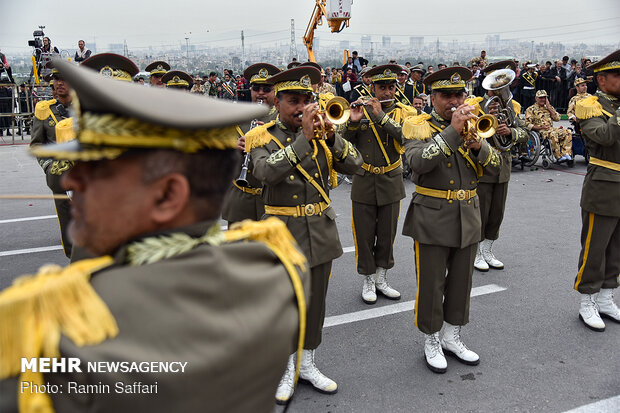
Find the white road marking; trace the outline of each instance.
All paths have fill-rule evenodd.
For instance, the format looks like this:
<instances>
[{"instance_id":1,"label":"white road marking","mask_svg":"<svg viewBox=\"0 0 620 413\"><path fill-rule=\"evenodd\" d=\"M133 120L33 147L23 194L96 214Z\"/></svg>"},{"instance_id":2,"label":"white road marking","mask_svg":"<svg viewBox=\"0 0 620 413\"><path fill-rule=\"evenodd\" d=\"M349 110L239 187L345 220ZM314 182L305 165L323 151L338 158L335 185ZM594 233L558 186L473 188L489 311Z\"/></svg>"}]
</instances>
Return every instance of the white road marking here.
<instances>
[{"instance_id":1,"label":"white road marking","mask_svg":"<svg viewBox=\"0 0 620 413\"><path fill-rule=\"evenodd\" d=\"M58 216L54 215L48 215L44 216L37 216L21 218L12 219L0 220L0 224L10 223L28 221L40 220L56 218Z\"/></svg>"},{"instance_id":2,"label":"white road marking","mask_svg":"<svg viewBox=\"0 0 620 413\"><path fill-rule=\"evenodd\" d=\"M399 313L409 311L413 311L414 308L415 300L370 309L325 318L324 327L329 327L361 321ZM506 290L506 288L495 284L490 284L483 286L472 288L471 297L489 294Z\"/></svg>"},{"instance_id":3,"label":"white road marking","mask_svg":"<svg viewBox=\"0 0 620 413\"><path fill-rule=\"evenodd\" d=\"M566 413L608 413L616 412L620 411L620 395L613 397L596 402L573 409L563 412Z\"/></svg>"},{"instance_id":4,"label":"white road marking","mask_svg":"<svg viewBox=\"0 0 620 413\"><path fill-rule=\"evenodd\" d=\"M4 251L0 251L0 256L6 256L26 254L41 252L52 251L57 250L61 250L63 249L62 245L57 245L55 246L50 246L34 248L16 250Z\"/></svg>"}]
</instances>

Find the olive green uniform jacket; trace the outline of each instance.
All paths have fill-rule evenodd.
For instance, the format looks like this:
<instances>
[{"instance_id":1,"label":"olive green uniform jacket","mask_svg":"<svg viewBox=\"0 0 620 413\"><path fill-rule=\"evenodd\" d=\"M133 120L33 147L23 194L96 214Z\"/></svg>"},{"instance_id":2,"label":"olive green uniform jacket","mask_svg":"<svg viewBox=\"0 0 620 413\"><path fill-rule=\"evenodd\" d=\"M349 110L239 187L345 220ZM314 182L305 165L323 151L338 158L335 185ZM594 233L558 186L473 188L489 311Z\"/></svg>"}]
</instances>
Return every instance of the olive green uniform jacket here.
<instances>
[{"instance_id":1,"label":"olive green uniform jacket","mask_svg":"<svg viewBox=\"0 0 620 413\"><path fill-rule=\"evenodd\" d=\"M260 220L264 213L264 204L261 196L262 192L262 182L253 176L252 172L253 168L251 159L246 176L249 186L246 191L237 187L234 183L228 196L224 203L222 211L222 218L230 223L237 222L247 219L256 220ZM250 129L252 121L250 121L238 126L238 131L241 136L245 135ZM259 120L265 123L275 119L277 112L274 106L269 114ZM235 178L235 180L241 172L241 166ZM243 156L247 155L244 151Z\"/></svg>"},{"instance_id":2,"label":"olive green uniform jacket","mask_svg":"<svg viewBox=\"0 0 620 413\"><path fill-rule=\"evenodd\" d=\"M438 190L474 190L477 186L478 177L476 171L497 175L500 167L500 156L484 139L478 154L463 149L461 135L446 121L433 112L433 116L422 114L417 117L421 126L428 134L422 134L412 137L406 133L407 119L403 128L405 139L405 155L413 171L412 180L417 186ZM410 236L420 243L447 247L464 248L481 240L481 224L479 200L477 195L468 200L450 200L422 195L416 192L413 196L404 222L403 235Z\"/></svg>"},{"instance_id":3,"label":"olive green uniform jacket","mask_svg":"<svg viewBox=\"0 0 620 413\"><path fill-rule=\"evenodd\" d=\"M299 164L323 189L328 195L328 162L323 148L319 144L316 161L312 159L314 151L313 143L308 141L301 130L295 133L278 119L273 123L255 129L257 135L269 136L268 140L256 146L251 146L251 154L254 165L254 176L264 182L263 199L266 205L278 207L292 207L322 202L326 202L315 187L309 183L295 166ZM343 254L335 221L336 214L331 206L320 214L298 217L277 215L284 221L308 259L310 267L329 262ZM353 174L359 169L362 159L358 151L337 133L333 145L328 148L333 160L333 168L340 173ZM285 149L276 144L273 139L277 140ZM248 146L249 133L245 138Z\"/></svg>"},{"instance_id":4,"label":"olive green uniform jacket","mask_svg":"<svg viewBox=\"0 0 620 413\"><path fill-rule=\"evenodd\" d=\"M118 325L119 334L96 345L79 347L64 335L59 344L61 357L80 357L83 373L56 373L43 376L46 383L63 385L63 393L52 395L55 412L272 412L274 403L274 394L296 340L299 326L297 303L289 275L273 251L261 242L248 241L212 245L203 243L177 255L149 264L131 265L128 245L116 250L113 265L92 274L91 285L110 310ZM110 362L171 361L187 362L184 373L86 373L86 364L89 360ZM214 222L205 222L184 228L151 235L142 252L148 256L164 251L156 244L166 244L156 237L184 234L195 239L206 234ZM117 382L151 384L157 383L157 394L120 394L115 392ZM82 384L109 384L111 392L103 394L74 394L67 391L70 380ZM17 395L16 386L10 391L9 383L15 384L15 380L4 380L0 408L3 413L17 410L10 402ZM307 296L309 287L309 272L298 270ZM168 248L178 248L183 239L169 238Z\"/></svg>"},{"instance_id":5,"label":"olive green uniform jacket","mask_svg":"<svg viewBox=\"0 0 620 413\"><path fill-rule=\"evenodd\" d=\"M576 106L576 114L579 120L590 156L601 160L620 164L620 99L603 93L599 91L596 95L603 111L608 112L585 119L580 116L580 108L585 100L579 101ZM587 167L587 171L582 190L581 203L582 209L600 215L620 217L620 172L602 166L594 165L591 161Z\"/></svg>"}]
</instances>

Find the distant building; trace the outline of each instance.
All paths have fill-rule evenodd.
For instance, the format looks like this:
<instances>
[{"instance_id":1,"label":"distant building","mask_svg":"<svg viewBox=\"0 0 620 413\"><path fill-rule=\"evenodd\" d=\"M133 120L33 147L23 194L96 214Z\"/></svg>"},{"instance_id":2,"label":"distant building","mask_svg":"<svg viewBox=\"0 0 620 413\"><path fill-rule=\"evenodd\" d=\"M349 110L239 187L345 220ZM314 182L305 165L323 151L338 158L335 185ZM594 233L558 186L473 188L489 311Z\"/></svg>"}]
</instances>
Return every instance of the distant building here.
<instances>
[{"instance_id":1,"label":"distant building","mask_svg":"<svg viewBox=\"0 0 620 413\"><path fill-rule=\"evenodd\" d=\"M389 48L391 45L391 37L389 36L382 36L382 47L385 48Z\"/></svg>"},{"instance_id":2,"label":"distant building","mask_svg":"<svg viewBox=\"0 0 620 413\"><path fill-rule=\"evenodd\" d=\"M371 42L371 36L369 35L365 35L361 36L361 46L362 52L366 53L371 50L372 47Z\"/></svg>"},{"instance_id":3,"label":"distant building","mask_svg":"<svg viewBox=\"0 0 620 413\"><path fill-rule=\"evenodd\" d=\"M109 52L118 54L123 55L124 49L124 44L122 43L114 43L108 45L108 50Z\"/></svg>"},{"instance_id":4,"label":"distant building","mask_svg":"<svg viewBox=\"0 0 620 413\"><path fill-rule=\"evenodd\" d=\"M409 44L410 48L416 49L419 50L423 49L424 45L424 37L422 36L413 36L409 37Z\"/></svg>"}]
</instances>

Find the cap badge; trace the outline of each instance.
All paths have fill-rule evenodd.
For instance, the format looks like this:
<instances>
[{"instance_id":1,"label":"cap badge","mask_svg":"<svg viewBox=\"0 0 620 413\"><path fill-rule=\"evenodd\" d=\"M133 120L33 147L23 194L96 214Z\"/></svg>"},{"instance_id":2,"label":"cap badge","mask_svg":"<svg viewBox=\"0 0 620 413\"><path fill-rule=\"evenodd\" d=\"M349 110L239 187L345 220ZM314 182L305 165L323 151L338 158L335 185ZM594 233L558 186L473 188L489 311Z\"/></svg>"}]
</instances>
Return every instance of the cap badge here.
<instances>
[{"instance_id":1,"label":"cap badge","mask_svg":"<svg viewBox=\"0 0 620 413\"><path fill-rule=\"evenodd\" d=\"M392 73L390 69L385 69L383 73L383 76L385 77L389 77L393 74Z\"/></svg>"},{"instance_id":2,"label":"cap badge","mask_svg":"<svg viewBox=\"0 0 620 413\"><path fill-rule=\"evenodd\" d=\"M304 75L300 80L301 85L305 87L309 87L311 82L309 77L308 75Z\"/></svg>"},{"instance_id":3,"label":"cap badge","mask_svg":"<svg viewBox=\"0 0 620 413\"><path fill-rule=\"evenodd\" d=\"M100 74L104 76L105 77L112 77L113 75L113 69L109 66L105 66L100 70Z\"/></svg>"},{"instance_id":4,"label":"cap badge","mask_svg":"<svg viewBox=\"0 0 620 413\"><path fill-rule=\"evenodd\" d=\"M451 76L450 80L452 84L456 84L460 82L461 81L461 77L458 73L455 73Z\"/></svg>"},{"instance_id":5,"label":"cap badge","mask_svg":"<svg viewBox=\"0 0 620 413\"><path fill-rule=\"evenodd\" d=\"M161 70L160 71L164 69L162 65L160 64L158 65L157 66L157 70Z\"/></svg>"},{"instance_id":6,"label":"cap badge","mask_svg":"<svg viewBox=\"0 0 620 413\"><path fill-rule=\"evenodd\" d=\"M267 78L268 76L268 70L265 68L261 68L258 73L259 77L263 78Z\"/></svg>"},{"instance_id":7,"label":"cap badge","mask_svg":"<svg viewBox=\"0 0 620 413\"><path fill-rule=\"evenodd\" d=\"M175 83L179 83L180 81L180 77L178 76L174 76L172 80Z\"/></svg>"}]
</instances>

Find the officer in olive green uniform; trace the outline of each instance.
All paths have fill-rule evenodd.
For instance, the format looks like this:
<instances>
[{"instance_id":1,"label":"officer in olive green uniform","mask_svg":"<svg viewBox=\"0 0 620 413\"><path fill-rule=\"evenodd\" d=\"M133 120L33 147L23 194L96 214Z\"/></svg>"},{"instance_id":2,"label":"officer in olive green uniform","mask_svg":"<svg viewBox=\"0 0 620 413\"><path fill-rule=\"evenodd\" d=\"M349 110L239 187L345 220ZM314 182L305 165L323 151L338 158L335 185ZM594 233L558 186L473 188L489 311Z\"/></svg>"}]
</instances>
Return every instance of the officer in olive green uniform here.
<instances>
[{"instance_id":1,"label":"officer in olive green uniform","mask_svg":"<svg viewBox=\"0 0 620 413\"><path fill-rule=\"evenodd\" d=\"M426 94L426 87L422 81L422 77L425 73L422 64L414 65L410 70L411 74L411 83L413 87L413 98L421 94Z\"/></svg>"},{"instance_id":2,"label":"officer in olive green uniform","mask_svg":"<svg viewBox=\"0 0 620 413\"><path fill-rule=\"evenodd\" d=\"M371 79L368 75L368 71L372 69L370 67L366 67L362 69L359 75L361 78L362 82L354 87L351 96L352 101L356 101L360 98L369 99L373 97L371 90Z\"/></svg>"},{"instance_id":3,"label":"officer in olive green uniform","mask_svg":"<svg viewBox=\"0 0 620 413\"><path fill-rule=\"evenodd\" d=\"M620 323L620 312L613 298L613 292L619 285L620 263L620 74L620 49L591 66L596 77L599 88L595 95L581 100L577 103L575 113L580 124L590 157L582 190L581 201L582 216L581 251L579 259L579 270L575 280L574 289L581 293L580 319L590 328L596 331L602 331L606 328L601 316Z\"/></svg>"},{"instance_id":4,"label":"officer in olive green uniform","mask_svg":"<svg viewBox=\"0 0 620 413\"><path fill-rule=\"evenodd\" d=\"M249 154L244 153L244 162L234 180L232 189L225 202L222 213L222 218L227 221L229 226L233 223L247 219L260 220L264 214L264 203L262 199L262 182L253 176L251 158ZM252 128L274 120L277 114L274 104L275 93L272 85L269 81L270 77L280 72L279 68L267 63L258 63L248 67L244 72L244 76L250 83L252 102L264 104L271 109L267 115L259 119L255 119L236 126L239 137L239 147L245 149L245 134Z\"/></svg>"},{"instance_id":5,"label":"officer in olive green uniform","mask_svg":"<svg viewBox=\"0 0 620 413\"><path fill-rule=\"evenodd\" d=\"M461 342L460 328L469 322L469 302L476 245L480 240L480 206L477 194L477 180L484 172L497 173L500 166L500 156L486 141L467 136L464 141L461 135L475 108L464 103L466 82L473 74L465 67L450 67L436 72L426 78L425 82L432 91L433 111L431 115L424 114L406 119L402 128L405 144L405 154L413 172L412 180L417 185L404 222L403 234L414 239L417 291L415 303L415 324L426 335L425 350L426 363L432 371L442 373L446 371L447 364L443 353L444 349L463 363L477 365L480 357ZM445 321L447 326L440 343L439 333Z\"/></svg>"},{"instance_id":6,"label":"officer in olive green uniform","mask_svg":"<svg viewBox=\"0 0 620 413\"><path fill-rule=\"evenodd\" d=\"M267 412L273 410L273 396L293 346L303 345L303 330L309 278L305 257L279 219L247 223L223 233L219 224L220 207L239 160L234 124L266 115L267 109L257 105L234 105L189 94L174 93L105 79L89 71L58 60L55 65L76 90L81 109L77 139L64 144L32 148L36 156L75 160L76 164L62 182L73 194L76 213L72 230L76 243L100 258L82 260L64 269L46 265L36 277L25 278L0 294L0 322L4 339L2 351L1 384L0 412L17 412L16 396L22 411L98 412ZM29 386L23 392L13 376L21 372L20 358L51 357L79 357L81 372L22 372L18 382L63 386L59 393L38 393ZM128 363L116 371L87 369L87 363ZM161 364L172 367L176 373L159 370ZM112 131L106 123L115 123Z\"/></svg>"},{"instance_id":7,"label":"officer in olive green uniform","mask_svg":"<svg viewBox=\"0 0 620 413\"><path fill-rule=\"evenodd\" d=\"M526 141L528 137L528 132L523 121L517 116L520 112L520 105L508 94L510 98L502 113L512 123L510 128L505 123L498 125L496 137L491 138L486 141L500 153L502 162L498 176L485 174L480 177L477 191L480 201L482 241L479 243L474 263L474 267L480 271L487 271L491 268L498 269L504 269L504 264L496 258L492 250L494 241L498 239L501 224L503 219L512 164L511 148L515 143ZM513 77L516 64L511 60L497 62L487 67L484 71L487 77L497 70L511 70ZM500 90L489 90L479 104L479 114L484 114L483 108L491 97L501 95ZM489 110L490 114L497 115L497 110ZM503 87L509 88L509 84Z\"/></svg>"},{"instance_id":8,"label":"officer in olive green uniform","mask_svg":"<svg viewBox=\"0 0 620 413\"><path fill-rule=\"evenodd\" d=\"M526 109L525 118L527 126L530 130L534 130L540 133L542 138L550 140L553 152L557 161L568 161L572 160L572 135L570 130L553 127L553 122L561 119L560 115L549 102L548 96L546 90L540 90L536 92L536 103Z\"/></svg>"},{"instance_id":9,"label":"officer in olive green uniform","mask_svg":"<svg viewBox=\"0 0 620 413\"><path fill-rule=\"evenodd\" d=\"M70 119L69 110L71 106L72 97L70 93L71 89L68 83L64 81L56 69L52 68L48 81L54 81L54 89L60 101L54 99L38 102L35 108L32 129L30 148L59 141L63 142L73 138L73 129L68 120L62 124L59 123L66 119ZM45 174L47 183L54 195L63 196L67 195L60 182L63 174L71 168L72 162L65 160L58 160L39 156L37 159ZM72 243L68 235L68 227L71 217L71 201L67 199L54 199L61 235L61 241L65 255L69 258L72 252Z\"/></svg>"},{"instance_id":10,"label":"officer in olive green uniform","mask_svg":"<svg viewBox=\"0 0 620 413\"><path fill-rule=\"evenodd\" d=\"M411 106L414 94L414 90L412 84L407 81L410 73L409 69L405 66L399 66L400 70L397 74L397 79L395 97L397 101L407 106Z\"/></svg>"},{"instance_id":11,"label":"officer in olive green uniform","mask_svg":"<svg viewBox=\"0 0 620 413\"><path fill-rule=\"evenodd\" d=\"M377 299L377 290L389 299L400 299L401 294L389 285L386 276L387 270L394 266L393 247L400 210L400 200L406 196L402 176L401 154L403 154L401 125L405 118L418 114L414 108L393 101L396 84L396 74L402 69L397 65L383 65L372 68L368 73L372 80L371 90L374 96L367 104L351 108L351 117L347 124L344 138L353 143L360 152L364 162L353 178L351 193L352 207L352 225L356 251L356 264L358 273L364 276L362 299L368 304L374 304ZM382 104L378 100L393 100Z\"/></svg>"},{"instance_id":12,"label":"officer in olive green uniform","mask_svg":"<svg viewBox=\"0 0 620 413\"><path fill-rule=\"evenodd\" d=\"M155 61L146 66L145 71L150 72L149 82L150 86L159 87L165 87L165 85L162 81L162 78L165 73L171 69L170 65L164 61Z\"/></svg>"},{"instance_id":13,"label":"officer in olive green uniform","mask_svg":"<svg viewBox=\"0 0 620 413\"><path fill-rule=\"evenodd\" d=\"M176 70L172 70L163 75L161 79L166 88L170 88L183 90L188 91L192 88L193 84L193 78L187 73L182 71Z\"/></svg>"},{"instance_id":14,"label":"officer in olive green uniform","mask_svg":"<svg viewBox=\"0 0 620 413\"><path fill-rule=\"evenodd\" d=\"M314 139L314 129L318 130L318 103L310 104L313 83L318 83L320 72L313 67L301 66L277 74L270 79L275 85L276 98L274 102L279 114L276 120L255 128L246 134L246 151L250 151L254 167L253 175L264 183L263 198L265 202L265 217L276 216L284 221L308 259L311 272L311 300L308 312L308 321L305 347L301 363L300 378L309 382L319 391L330 394L337 392L337 384L319 371L314 362L315 349L320 345L325 311L325 298L333 260L343 254L335 221L336 214L330 204L329 185L335 186L337 182L336 172L348 174L356 172L362 163L361 155L351 144L333 131L331 122L325 120L326 134L318 132L319 139ZM287 369L276 394L276 402L285 404L293 394L293 374L294 356L290 357Z\"/></svg>"}]
</instances>

